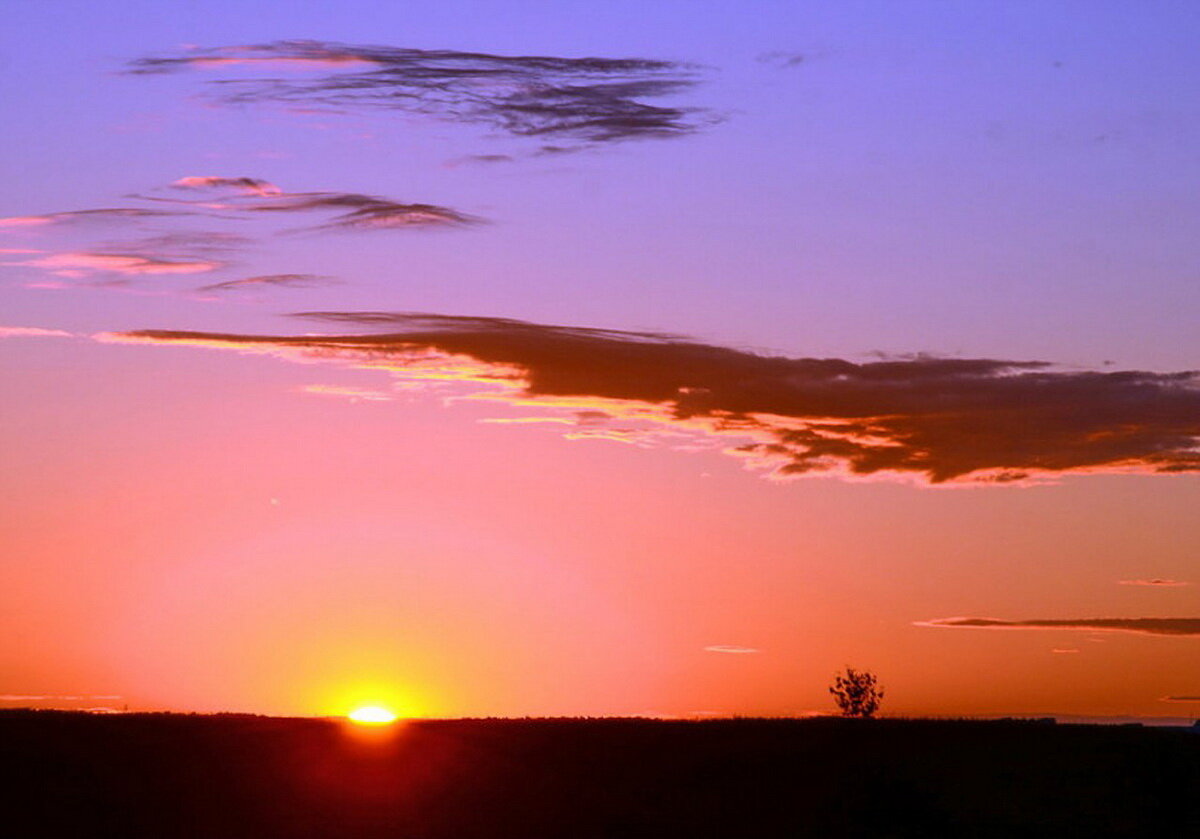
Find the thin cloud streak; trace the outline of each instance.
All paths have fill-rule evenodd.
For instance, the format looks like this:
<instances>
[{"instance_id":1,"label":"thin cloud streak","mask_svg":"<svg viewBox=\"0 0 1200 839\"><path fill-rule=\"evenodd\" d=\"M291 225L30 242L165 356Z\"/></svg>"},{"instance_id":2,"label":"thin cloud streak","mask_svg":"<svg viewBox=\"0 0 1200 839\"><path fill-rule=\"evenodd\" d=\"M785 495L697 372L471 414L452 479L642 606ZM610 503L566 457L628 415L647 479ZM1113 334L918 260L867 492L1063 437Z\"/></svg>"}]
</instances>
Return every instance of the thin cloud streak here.
<instances>
[{"instance_id":1,"label":"thin cloud streak","mask_svg":"<svg viewBox=\"0 0 1200 839\"><path fill-rule=\"evenodd\" d=\"M394 395L388 392L363 388L332 385L313 384L303 386L298 390L303 393L320 396L346 398L353 402L365 401L376 402L390 401L394 399Z\"/></svg>"},{"instance_id":2,"label":"thin cloud streak","mask_svg":"<svg viewBox=\"0 0 1200 839\"><path fill-rule=\"evenodd\" d=\"M129 75L160 75L192 69L239 68L293 69L300 72L292 78L223 77L209 87L213 98L226 104L271 103L308 110L380 109L425 115L447 121L486 125L513 136L542 138L579 145L688 135L716 119L703 109L651 104L647 101L687 92L699 83L697 68L676 62L636 58L620 59L591 57L511 56L449 50L426 50L293 39L261 44L187 50L173 55L140 58L126 65Z\"/></svg>"},{"instance_id":3,"label":"thin cloud streak","mask_svg":"<svg viewBox=\"0 0 1200 839\"><path fill-rule=\"evenodd\" d=\"M1191 582L1170 579L1158 578L1152 578L1150 579L1135 579L1118 581L1118 585L1135 586L1168 587L1178 587L1189 586Z\"/></svg>"},{"instance_id":4,"label":"thin cloud streak","mask_svg":"<svg viewBox=\"0 0 1200 839\"><path fill-rule=\"evenodd\" d=\"M340 281L328 276L311 274L273 274L254 276L207 285L199 287L196 291L207 292L235 291L266 286L296 288L312 288L336 284Z\"/></svg>"},{"instance_id":5,"label":"thin cloud streak","mask_svg":"<svg viewBox=\"0 0 1200 839\"><path fill-rule=\"evenodd\" d=\"M194 192L215 192L214 196L197 199L187 199L156 195L131 195L135 199L180 205L213 212L242 214L297 213L328 211L339 213L329 222L312 227L284 232L386 229L412 227L463 226L481 223L481 219L447 207L424 203L409 203L358 193L324 191L292 193L261 179L244 177L209 176L186 176L170 184L173 189ZM227 219L240 217L221 215Z\"/></svg>"},{"instance_id":6,"label":"thin cloud streak","mask_svg":"<svg viewBox=\"0 0 1200 839\"><path fill-rule=\"evenodd\" d=\"M179 215L179 212L162 211L137 208L101 208L75 211L59 212L41 215L23 216L0 218L0 228L8 227L13 228L35 227L78 222L103 221L124 221L148 218L159 218Z\"/></svg>"},{"instance_id":7,"label":"thin cloud streak","mask_svg":"<svg viewBox=\"0 0 1200 839\"><path fill-rule=\"evenodd\" d=\"M910 480L928 484L963 483L1011 484L1069 474L1128 472L1169 474L1200 471L1200 381L1195 373L1057 371L1046 362L924 357L857 363L840 359L770 357L662 334L547 325L497 318L367 312L302 313L307 319L373 330L373 334L275 336L147 330L105 336L107 340L196 345L308 361L387 370L406 380L436 386L455 384L475 398L529 407L606 412L621 427L607 426L607 439L653 441L693 445L705 439L778 478L812 475Z\"/></svg>"},{"instance_id":8,"label":"thin cloud streak","mask_svg":"<svg viewBox=\"0 0 1200 839\"><path fill-rule=\"evenodd\" d=\"M53 329L48 329L36 327L20 327L0 326L0 339L32 337L63 337L72 338L76 336L69 332Z\"/></svg>"},{"instance_id":9,"label":"thin cloud streak","mask_svg":"<svg viewBox=\"0 0 1200 839\"><path fill-rule=\"evenodd\" d=\"M11 264L40 268L56 276L71 278L80 278L95 274L116 274L125 276L146 275L188 274L211 272L224 267L224 262L210 260L172 259L131 254L88 252L68 252Z\"/></svg>"},{"instance_id":10,"label":"thin cloud streak","mask_svg":"<svg viewBox=\"0 0 1200 839\"><path fill-rule=\"evenodd\" d=\"M990 618L970 617L950 617L916 622L912 625L921 627L1008 630L1077 630L1132 633L1162 636L1200 636L1200 618L1097 618L1075 619L1048 619L1009 621Z\"/></svg>"},{"instance_id":11,"label":"thin cloud streak","mask_svg":"<svg viewBox=\"0 0 1200 839\"><path fill-rule=\"evenodd\" d=\"M702 648L707 652L738 655L751 654L757 654L761 652L759 649L733 645L713 645Z\"/></svg>"},{"instance_id":12,"label":"thin cloud streak","mask_svg":"<svg viewBox=\"0 0 1200 839\"><path fill-rule=\"evenodd\" d=\"M97 700L118 700L124 698L119 695L33 695L11 694L0 694L0 701L12 702L17 701L74 701Z\"/></svg>"},{"instance_id":13,"label":"thin cloud streak","mask_svg":"<svg viewBox=\"0 0 1200 839\"><path fill-rule=\"evenodd\" d=\"M279 195L282 191L279 187L264 180L248 177L200 176L186 176L173 182L171 186L177 189L194 190L221 189L230 189L248 195L254 195L262 197Z\"/></svg>"}]
</instances>

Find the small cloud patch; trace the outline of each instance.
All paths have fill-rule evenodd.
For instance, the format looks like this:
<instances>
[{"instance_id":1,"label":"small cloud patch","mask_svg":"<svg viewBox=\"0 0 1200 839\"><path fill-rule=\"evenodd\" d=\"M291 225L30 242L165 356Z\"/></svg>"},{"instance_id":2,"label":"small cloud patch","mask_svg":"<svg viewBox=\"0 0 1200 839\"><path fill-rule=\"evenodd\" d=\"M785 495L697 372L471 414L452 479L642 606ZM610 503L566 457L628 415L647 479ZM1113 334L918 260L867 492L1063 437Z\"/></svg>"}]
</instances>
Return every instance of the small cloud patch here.
<instances>
[{"instance_id":1,"label":"small cloud patch","mask_svg":"<svg viewBox=\"0 0 1200 839\"><path fill-rule=\"evenodd\" d=\"M1118 585L1135 586L1166 587L1181 587L1190 585L1190 582L1161 578L1151 578L1149 579L1138 579L1122 580L1118 581Z\"/></svg>"},{"instance_id":2,"label":"small cloud patch","mask_svg":"<svg viewBox=\"0 0 1200 839\"><path fill-rule=\"evenodd\" d=\"M761 652L759 649L735 645L713 645L702 648L707 652L741 655L748 654L757 654Z\"/></svg>"}]
</instances>

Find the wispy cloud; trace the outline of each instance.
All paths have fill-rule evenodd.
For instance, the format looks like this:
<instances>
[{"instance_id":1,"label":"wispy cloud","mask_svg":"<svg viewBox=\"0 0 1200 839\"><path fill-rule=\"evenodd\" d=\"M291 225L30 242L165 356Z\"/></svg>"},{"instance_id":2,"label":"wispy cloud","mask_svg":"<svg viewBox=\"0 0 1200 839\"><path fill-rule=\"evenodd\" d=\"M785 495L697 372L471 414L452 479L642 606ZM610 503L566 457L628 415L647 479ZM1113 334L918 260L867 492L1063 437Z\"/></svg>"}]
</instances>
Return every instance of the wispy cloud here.
<instances>
[{"instance_id":1,"label":"wispy cloud","mask_svg":"<svg viewBox=\"0 0 1200 839\"><path fill-rule=\"evenodd\" d=\"M1160 701L1169 702L1179 702L1183 703L1200 702L1200 695L1170 695L1161 697Z\"/></svg>"},{"instance_id":2,"label":"wispy cloud","mask_svg":"<svg viewBox=\"0 0 1200 839\"><path fill-rule=\"evenodd\" d=\"M1047 619L1010 621L976 617L950 617L917 622L913 625L924 627L982 629L1026 630L1078 630L1133 633L1166 636L1200 636L1200 618L1096 618L1074 619Z\"/></svg>"},{"instance_id":3,"label":"wispy cloud","mask_svg":"<svg viewBox=\"0 0 1200 839\"><path fill-rule=\"evenodd\" d=\"M336 385L314 384L300 387L300 391L307 394L320 396L345 398L354 402L363 401L379 402L392 400L394 396L389 392L364 388L359 388Z\"/></svg>"},{"instance_id":4,"label":"wispy cloud","mask_svg":"<svg viewBox=\"0 0 1200 839\"><path fill-rule=\"evenodd\" d=\"M109 340L198 345L317 362L388 370L400 378L437 387L452 383L474 397L545 409L605 412L611 419L608 436L689 446L704 438L777 477L812 475L900 478L935 484L958 482L1006 484L1061 475L1106 472L1179 473L1200 471L1200 378L1194 373L1059 371L1046 362L918 357L858 363L847 360L766 356L660 334L537 324L499 318L365 312L323 312L300 316L376 333L276 336L147 330L108 336Z\"/></svg>"},{"instance_id":5,"label":"wispy cloud","mask_svg":"<svg viewBox=\"0 0 1200 839\"><path fill-rule=\"evenodd\" d=\"M259 287L268 286L299 288L310 288L338 284L335 278L323 275L307 274L272 274L254 276L202 286L196 290L204 292L236 291Z\"/></svg>"},{"instance_id":6,"label":"wispy cloud","mask_svg":"<svg viewBox=\"0 0 1200 839\"><path fill-rule=\"evenodd\" d=\"M306 109L378 109L420 114L445 120L486 125L510 135L577 144L593 144L641 138L683 136L715 120L703 109L649 103L660 98L687 92L701 81L697 68L677 62L636 58L510 56L449 50L427 50L294 39L261 44L186 50L175 54L140 58L128 64L128 72L135 75L167 74L192 69L271 69L275 76L222 77L209 87L214 99L227 103L269 102ZM279 77L279 69L297 70L293 77Z\"/></svg>"},{"instance_id":7,"label":"wispy cloud","mask_svg":"<svg viewBox=\"0 0 1200 839\"><path fill-rule=\"evenodd\" d=\"M102 247L95 249L110 252L131 253L148 256L161 256L168 253L177 257L223 254L239 250L250 246L253 240L248 237L233 233L202 230L168 232L167 233L133 239L105 243Z\"/></svg>"},{"instance_id":8,"label":"wispy cloud","mask_svg":"<svg viewBox=\"0 0 1200 839\"><path fill-rule=\"evenodd\" d=\"M261 179L246 177L205 176L186 176L173 182L171 186L177 189L196 190L231 190L245 194L263 197L281 194L282 190L277 186Z\"/></svg>"},{"instance_id":9,"label":"wispy cloud","mask_svg":"<svg viewBox=\"0 0 1200 839\"><path fill-rule=\"evenodd\" d=\"M30 337L76 337L72 333L54 329L47 329L35 327L22 327L0 326L0 339Z\"/></svg>"},{"instance_id":10,"label":"wispy cloud","mask_svg":"<svg viewBox=\"0 0 1200 839\"><path fill-rule=\"evenodd\" d=\"M174 216L179 214L175 212L135 208L100 208L36 215L0 218L0 228L21 228L81 222L112 221L124 221Z\"/></svg>"},{"instance_id":11,"label":"wispy cloud","mask_svg":"<svg viewBox=\"0 0 1200 839\"><path fill-rule=\"evenodd\" d=\"M331 221L308 229L319 230L365 230L414 227L460 226L478 223L478 219L448 208L430 204L397 202L373 196L351 193L300 193L282 195L276 199L241 208L254 212L298 212L318 210L334 210L340 213Z\"/></svg>"},{"instance_id":12,"label":"wispy cloud","mask_svg":"<svg viewBox=\"0 0 1200 839\"><path fill-rule=\"evenodd\" d=\"M463 156L446 161L444 165L448 168L456 168L463 165L474 164L490 164L511 162L515 159L510 155L504 154L475 154Z\"/></svg>"},{"instance_id":13,"label":"wispy cloud","mask_svg":"<svg viewBox=\"0 0 1200 839\"><path fill-rule=\"evenodd\" d=\"M143 275L191 274L209 272L225 267L223 262L207 260L172 259L131 254L89 252L67 252L11 264L31 266L42 269L55 276L70 278L80 278L98 274L114 274L126 276Z\"/></svg>"},{"instance_id":14,"label":"wispy cloud","mask_svg":"<svg viewBox=\"0 0 1200 839\"><path fill-rule=\"evenodd\" d=\"M1190 582L1161 578L1151 578L1149 579L1136 579L1122 580L1118 581L1118 585L1135 586L1168 587L1181 587L1190 585Z\"/></svg>"},{"instance_id":15,"label":"wispy cloud","mask_svg":"<svg viewBox=\"0 0 1200 839\"><path fill-rule=\"evenodd\" d=\"M37 695L7 694L0 694L0 701L10 702L21 701L74 701L97 700L118 700L124 698L119 695L63 695L41 694Z\"/></svg>"},{"instance_id":16,"label":"wispy cloud","mask_svg":"<svg viewBox=\"0 0 1200 839\"><path fill-rule=\"evenodd\" d=\"M758 62L784 69L790 69L798 67L804 63L809 57L805 54L800 52L788 51L770 51L760 54L757 58Z\"/></svg>"},{"instance_id":17,"label":"wispy cloud","mask_svg":"<svg viewBox=\"0 0 1200 839\"><path fill-rule=\"evenodd\" d=\"M731 654L756 654L761 652L759 649L734 645L712 645L702 648L708 652Z\"/></svg>"},{"instance_id":18,"label":"wispy cloud","mask_svg":"<svg viewBox=\"0 0 1200 839\"><path fill-rule=\"evenodd\" d=\"M370 195L347 192L287 192L264 179L245 176L199 175L181 177L155 194L126 196L135 199L169 204L176 208L170 211L130 208L86 210L0 219L0 227L31 228L82 220L103 220L131 224L136 230L144 218L171 218L168 228L141 232L152 234L118 241L96 241L53 248L3 248L0 266L33 268L50 277L25 283L27 287L62 289L73 285L53 278L92 280L91 285L131 289L133 277L208 273L230 267L230 253L249 250L255 239L225 230L197 229L197 221L211 227L218 218L222 224L258 217L325 214L310 226L276 229L275 234L458 227L482 223L480 219L447 207L424 203L407 203ZM339 282L332 278L310 273L267 273L205 285L198 290L207 293L232 291L257 286L315 287ZM179 192L201 194L199 198L178 196Z\"/></svg>"},{"instance_id":19,"label":"wispy cloud","mask_svg":"<svg viewBox=\"0 0 1200 839\"><path fill-rule=\"evenodd\" d=\"M360 193L322 191L314 192L285 192L279 187L257 177L186 176L170 184L172 189L208 193L204 198L186 199L165 195L134 195L130 197L223 213L220 218L235 218L248 214L273 214L319 212L333 212L338 214L330 221L306 230L360 230L444 226L461 226L479 223L480 219L450 208L426 203L408 203Z\"/></svg>"}]
</instances>

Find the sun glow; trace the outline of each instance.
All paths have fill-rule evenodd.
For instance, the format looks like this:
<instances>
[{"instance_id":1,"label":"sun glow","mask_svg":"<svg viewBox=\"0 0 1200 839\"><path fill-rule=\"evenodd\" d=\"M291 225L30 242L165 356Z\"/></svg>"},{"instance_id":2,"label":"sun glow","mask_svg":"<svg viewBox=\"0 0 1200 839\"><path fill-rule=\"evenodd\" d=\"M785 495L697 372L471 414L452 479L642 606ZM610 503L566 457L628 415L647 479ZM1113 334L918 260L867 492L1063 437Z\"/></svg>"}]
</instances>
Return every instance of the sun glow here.
<instances>
[{"instance_id":1,"label":"sun glow","mask_svg":"<svg viewBox=\"0 0 1200 839\"><path fill-rule=\"evenodd\" d=\"M378 706L364 706L355 709L348 714L348 718L355 723L362 725L387 725L392 723L397 719L397 715L385 708Z\"/></svg>"}]
</instances>

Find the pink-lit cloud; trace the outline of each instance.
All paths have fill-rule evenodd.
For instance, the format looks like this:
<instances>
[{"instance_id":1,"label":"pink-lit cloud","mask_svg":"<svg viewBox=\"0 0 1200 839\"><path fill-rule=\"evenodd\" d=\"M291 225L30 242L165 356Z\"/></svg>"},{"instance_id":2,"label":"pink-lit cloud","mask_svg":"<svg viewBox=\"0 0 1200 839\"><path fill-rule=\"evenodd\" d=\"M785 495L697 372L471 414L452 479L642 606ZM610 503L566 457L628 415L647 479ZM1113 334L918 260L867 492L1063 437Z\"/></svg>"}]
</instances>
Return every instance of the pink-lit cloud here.
<instances>
[{"instance_id":1,"label":"pink-lit cloud","mask_svg":"<svg viewBox=\"0 0 1200 839\"><path fill-rule=\"evenodd\" d=\"M231 190L244 194L262 197L279 195L282 191L279 187L264 180L248 177L200 176L186 176L173 182L171 186L179 189L196 190Z\"/></svg>"},{"instance_id":2,"label":"pink-lit cloud","mask_svg":"<svg viewBox=\"0 0 1200 839\"><path fill-rule=\"evenodd\" d=\"M0 339L30 337L76 337L72 333L60 330L34 327L22 327L0 326Z\"/></svg>"},{"instance_id":3,"label":"pink-lit cloud","mask_svg":"<svg viewBox=\"0 0 1200 839\"><path fill-rule=\"evenodd\" d=\"M71 278L80 278L98 274L116 274L125 276L146 275L170 275L203 273L217 270L225 266L223 262L208 260L167 259L131 254L124 254L89 252L66 252L27 261L18 264L40 268L55 276Z\"/></svg>"},{"instance_id":4,"label":"pink-lit cloud","mask_svg":"<svg viewBox=\"0 0 1200 839\"><path fill-rule=\"evenodd\" d=\"M52 213L40 215L0 218L0 228L13 228L36 227L77 222L98 221L125 221L178 215L178 213L137 208L102 208L96 209Z\"/></svg>"},{"instance_id":5,"label":"pink-lit cloud","mask_svg":"<svg viewBox=\"0 0 1200 839\"><path fill-rule=\"evenodd\" d=\"M136 195L131 197L223 213L222 218L237 218L245 214L274 214L320 212L337 213L330 221L305 229L311 231L352 230L460 226L480 223L480 219L450 208L426 203L408 203L365 194L341 192L287 192L268 182L254 177L189 176L175 181L171 186L178 190L212 192L213 196L200 199L187 199L158 195Z\"/></svg>"}]
</instances>

